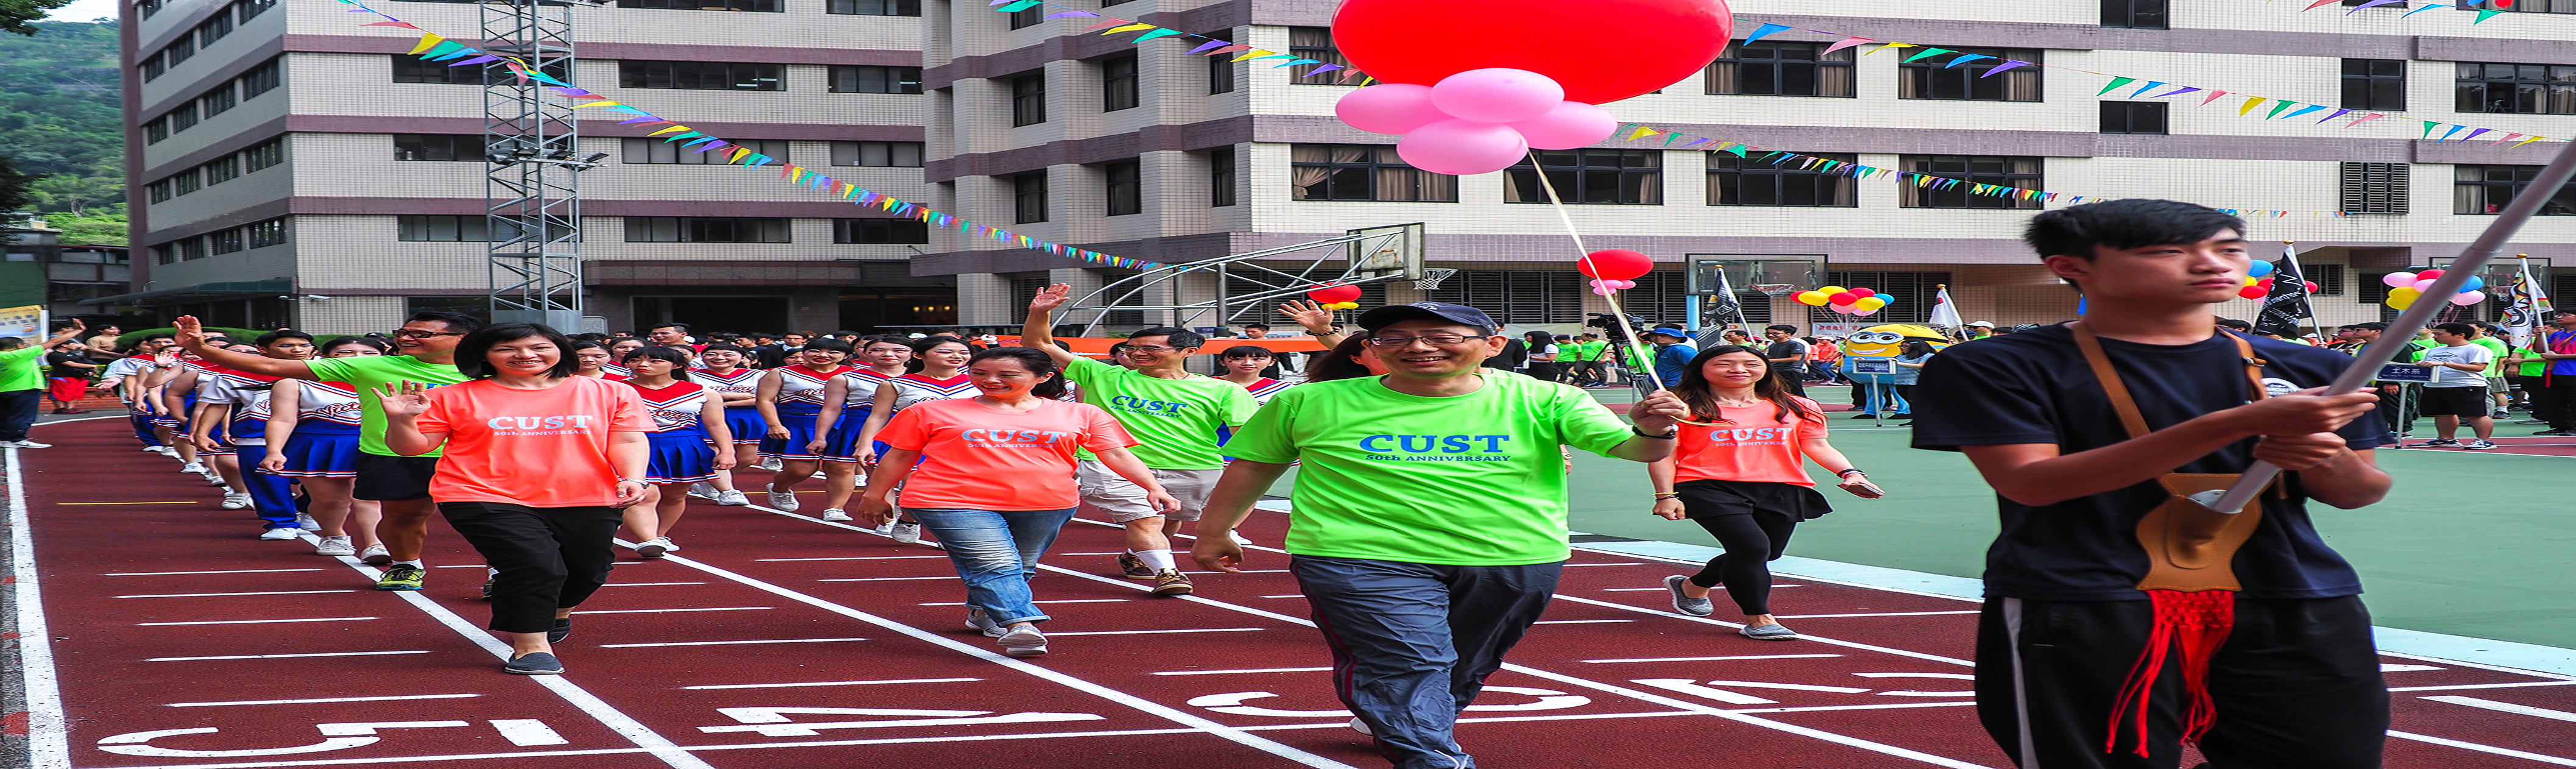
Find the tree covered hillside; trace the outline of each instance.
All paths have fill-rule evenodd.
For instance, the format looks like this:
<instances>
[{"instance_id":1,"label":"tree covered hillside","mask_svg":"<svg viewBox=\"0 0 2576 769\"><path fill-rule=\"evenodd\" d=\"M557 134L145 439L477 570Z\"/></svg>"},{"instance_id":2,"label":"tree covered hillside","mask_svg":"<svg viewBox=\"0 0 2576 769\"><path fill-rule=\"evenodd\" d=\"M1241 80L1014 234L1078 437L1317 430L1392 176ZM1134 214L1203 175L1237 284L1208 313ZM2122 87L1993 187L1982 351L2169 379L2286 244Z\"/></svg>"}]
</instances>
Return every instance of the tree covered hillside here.
<instances>
[{"instance_id":1,"label":"tree covered hillside","mask_svg":"<svg viewBox=\"0 0 2576 769\"><path fill-rule=\"evenodd\" d=\"M124 243L124 162L117 24L109 22L34 22L35 35L0 34L0 153L31 179L21 206L42 213L53 227L66 229L65 243Z\"/></svg>"}]
</instances>

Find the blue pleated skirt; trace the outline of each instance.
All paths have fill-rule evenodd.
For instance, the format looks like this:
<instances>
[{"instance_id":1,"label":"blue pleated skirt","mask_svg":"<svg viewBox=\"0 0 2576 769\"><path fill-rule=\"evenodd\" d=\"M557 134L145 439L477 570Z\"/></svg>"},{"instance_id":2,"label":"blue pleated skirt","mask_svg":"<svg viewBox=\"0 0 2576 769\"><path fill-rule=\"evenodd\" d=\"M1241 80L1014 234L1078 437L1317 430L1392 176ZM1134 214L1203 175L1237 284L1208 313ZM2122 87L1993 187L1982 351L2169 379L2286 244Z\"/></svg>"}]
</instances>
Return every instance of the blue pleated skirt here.
<instances>
[{"instance_id":1,"label":"blue pleated skirt","mask_svg":"<svg viewBox=\"0 0 2576 769\"><path fill-rule=\"evenodd\" d=\"M306 420L299 423L284 448L285 465L280 475L292 477L314 477L355 478L360 439L358 427L325 420Z\"/></svg>"},{"instance_id":2,"label":"blue pleated skirt","mask_svg":"<svg viewBox=\"0 0 2576 769\"><path fill-rule=\"evenodd\" d=\"M703 430L689 429L649 434L649 456L645 482L656 485L710 481L716 477L714 465L715 449L708 444L708 436Z\"/></svg>"}]
</instances>

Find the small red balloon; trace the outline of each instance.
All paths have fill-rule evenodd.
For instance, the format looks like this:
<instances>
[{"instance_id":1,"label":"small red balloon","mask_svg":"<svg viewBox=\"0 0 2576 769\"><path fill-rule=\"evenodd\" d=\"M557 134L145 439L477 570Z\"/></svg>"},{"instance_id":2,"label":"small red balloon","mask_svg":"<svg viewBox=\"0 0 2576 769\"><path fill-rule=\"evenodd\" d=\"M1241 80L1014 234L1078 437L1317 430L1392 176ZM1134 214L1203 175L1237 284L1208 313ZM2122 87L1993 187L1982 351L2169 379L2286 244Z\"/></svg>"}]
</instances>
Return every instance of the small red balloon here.
<instances>
[{"instance_id":1,"label":"small red balloon","mask_svg":"<svg viewBox=\"0 0 2576 769\"><path fill-rule=\"evenodd\" d=\"M2316 293L2320 288L2319 284L2312 282L2305 282L2305 287L2309 293Z\"/></svg>"},{"instance_id":2,"label":"small red balloon","mask_svg":"<svg viewBox=\"0 0 2576 769\"><path fill-rule=\"evenodd\" d=\"M2265 288L2258 286L2249 286L2240 290L2239 294L2241 298L2250 299L2261 299L2267 297L2269 292Z\"/></svg>"},{"instance_id":3,"label":"small red balloon","mask_svg":"<svg viewBox=\"0 0 2576 769\"><path fill-rule=\"evenodd\" d=\"M1835 293L1829 296L1829 303L1836 305L1849 305L1857 302L1860 297L1857 293L1849 291Z\"/></svg>"},{"instance_id":4,"label":"small red balloon","mask_svg":"<svg viewBox=\"0 0 2576 769\"><path fill-rule=\"evenodd\" d=\"M1688 78L1714 60L1731 38L1732 16L1725 0L1592 0L1579 4L1580 19L1568 17L1570 5L1557 0L1488 0L1470 5L1430 0L1345 0L1332 20L1333 42L1355 67L1384 82L1434 85L1450 75L1473 69L1510 68L1536 72L1560 83L1568 100L1598 105L1651 92ZM1576 26L1599 32L1569 35Z\"/></svg>"},{"instance_id":5,"label":"small red balloon","mask_svg":"<svg viewBox=\"0 0 2576 769\"><path fill-rule=\"evenodd\" d=\"M1639 252L1623 249L1605 249L1592 252L1577 262L1578 271L1588 277L1607 280L1630 280L1644 275L1652 271L1654 263L1652 258Z\"/></svg>"},{"instance_id":6,"label":"small red balloon","mask_svg":"<svg viewBox=\"0 0 2576 769\"><path fill-rule=\"evenodd\" d=\"M2268 289L2272 285L2275 279L2268 277L2259 280L2257 285Z\"/></svg>"},{"instance_id":7,"label":"small red balloon","mask_svg":"<svg viewBox=\"0 0 2576 769\"><path fill-rule=\"evenodd\" d=\"M1307 292L1308 298L1320 304L1332 304L1357 301L1363 295L1359 286L1334 284L1326 286Z\"/></svg>"},{"instance_id":8,"label":"small red balloon","mask_svg":"<svg viewBox=\"0 0 2576 769\"><path fill-rule=\"evenodd\" d=\"M1859 298L1867 298L1878 295L1874 290L1866 288L1851 288L1850 293Z\"/></svg>"}]
</instances>

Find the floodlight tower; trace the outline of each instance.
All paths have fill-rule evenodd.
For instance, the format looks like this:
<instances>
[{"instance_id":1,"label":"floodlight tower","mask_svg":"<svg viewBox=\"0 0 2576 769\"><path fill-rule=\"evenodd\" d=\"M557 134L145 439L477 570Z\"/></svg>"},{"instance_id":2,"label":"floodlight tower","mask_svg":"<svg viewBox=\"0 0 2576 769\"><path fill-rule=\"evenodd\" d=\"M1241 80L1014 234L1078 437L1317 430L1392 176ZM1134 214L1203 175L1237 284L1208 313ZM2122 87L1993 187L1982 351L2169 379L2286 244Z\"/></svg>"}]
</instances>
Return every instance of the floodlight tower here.
<instances>
[{"instance_id":1,"label":"floodlight tower","mask_svg":"<svg viewBox=\"0 0 2576 769\"><path fill-rule=\"evenodd\" d=\"M579 172L597 166L606 153L579 158L577 120L570 102L547 98L542 82L514 77L501 68L486 66L484 100L486 157L489 302L493 322L539 322L569 333L579 331L583 314ZM518 58L537 71L571 82L574 70L573 12L576 7L601 7L595 0L488 0L479 4L486 51Z\"/></svg>"}]
</instances>

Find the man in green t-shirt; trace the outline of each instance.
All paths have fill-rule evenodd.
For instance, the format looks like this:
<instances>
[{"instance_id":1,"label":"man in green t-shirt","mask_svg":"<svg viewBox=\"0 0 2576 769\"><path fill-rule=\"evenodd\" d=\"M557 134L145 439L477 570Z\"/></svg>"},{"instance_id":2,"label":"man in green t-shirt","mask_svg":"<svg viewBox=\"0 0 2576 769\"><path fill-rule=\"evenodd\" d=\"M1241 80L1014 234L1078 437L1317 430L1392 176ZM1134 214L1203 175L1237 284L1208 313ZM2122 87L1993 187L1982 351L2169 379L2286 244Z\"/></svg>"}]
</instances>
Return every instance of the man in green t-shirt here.
<instances>
[{"instance_id":1,"label":"man in green t-shirt","mask_svg":"<svg viewBox=\"0 0 2576 769\"><path fill-rule=\"evenodd\" d=\"M2469 338L2471 343L2490 351L2492 363L2484 373L2487 380L2488 393L2492 402L2492 417L2498 419L2509 418L2510 386L2507 376L2510 372L2502 362L2511 356L2511 350L2508 344L2494 335L2501 328L2486 322L2468 322L2473 330Z\"/></svg>"},{"instance_id":2,"label":"man in green t-shirt","mask_svg":"<svg viewBox=\"0 0 2576 769\"><path fill-rule=\"evenodd\" d=\"M1565 381L1582 386L1599 386L1607 381L1606 367L1608 342L1602 339L1598 332L1586 331L1569 345L1572 363Z\"/></svg>"},{"instance_id":3,"label":"man in green t-shirt","mask_svg":"<svg viewBox=\"0 0 2576 769\"><path fill-rule=\"evenodd\" d=\"M1356 722L1400 768L1474 766L1452 737L1455 718L1549 603L1569 551L1566 472L1559 446L1569 445L1618 459L1649 463L1672 454L1682 403L1661 390L1632 406L1633 429L1578 387L1503 373L1482 373L1479 366L1507 343L1489 316L1470 306L1425 302L1372 309L1357 320L1388 375L1305 384L1278 394L1225 444L1234 457L1209 502L1203 528L1231 528L1291 465L1300 462L1286 547L1296 576L1335 660L1335 686ZM1235 572L1244 551L1228 538L1201 536L1192 554L1201 567Z\"/></svg>"},{"instance_id":4,"label":"man in green t-shirt","mask_svg":"<svg viewBox=\"0 0 2576 769\"><path fill-rule=\"evenodd\" d=\"M295 379L346 383L358 392L362 411L360 449L351 496L381 502L382 516L376 530L382 545L365 550L360 557L371 564L388 566L375 587L380 590L422 590L425 567L421 559L430 517L438 510L427 489L440 455L436 450L417 457L397 455L385 443L387 422L374 390L395 391L403 382L419 382L432 387L466 381L454 365L453 352L463 337L484 325L474 316L444 311L423 311L412 315L402 328L391 333L397 350L395 355L290 360L233 352L208 345L199 320L185 315L175 321L179 344L204 358L207 363L252 373Z\"/></svg>"},{"instance_id":5,"label":"man in green t-shirt","mask_svg":"<svg viewBox=\"0 0 2576 769\"><path fill-rule=\"evenodd\" d=\"M76 338L85 329L80 321L73 319L68 326L40 344L29 345L20 337L0 337L0 448L40 449L51 445L28 440L29 431L38 418L46 382L42 358L52 346Z\"/></svg>"},{"instance_id":6,"label":"man in green t-shirt","mask_svg":"<svg viewBox=\"0 0 2576 769\"><path fill-rule=\"evenodd\" d=\"M1046 352L1062 368L1066 380L1078 386L1081 400L1109 412L1140 444L1130 449L1182 506L1167 517L1148 503L1145 490L1110 470L1087 451L1078 451L1077 479L1083 508L1099 511L1125 527L1127 551L1118 558L1124 577L1156 580L1156 595L1187 595L1195 588L1177 567L1169 540L1186 521L1197 521L1226 462L1216 440L1221 429L1243 425L1258 406L1242 385L1188 372L1184 365L1206 341L1200 334L1177 327L1151 327L1132 334L1116 351L1122 366L1078 356L1053 342L1051 312L1066 303L1071 286L1057 283L1039 292L1030 304L1020 343ZM1201 528L1200 538L1230 539L1230 530Z\"/></svg>"}]
</instances>

